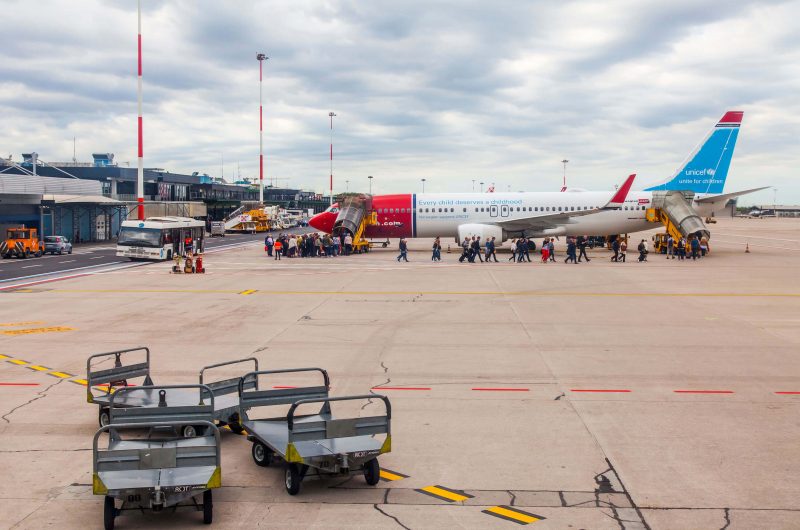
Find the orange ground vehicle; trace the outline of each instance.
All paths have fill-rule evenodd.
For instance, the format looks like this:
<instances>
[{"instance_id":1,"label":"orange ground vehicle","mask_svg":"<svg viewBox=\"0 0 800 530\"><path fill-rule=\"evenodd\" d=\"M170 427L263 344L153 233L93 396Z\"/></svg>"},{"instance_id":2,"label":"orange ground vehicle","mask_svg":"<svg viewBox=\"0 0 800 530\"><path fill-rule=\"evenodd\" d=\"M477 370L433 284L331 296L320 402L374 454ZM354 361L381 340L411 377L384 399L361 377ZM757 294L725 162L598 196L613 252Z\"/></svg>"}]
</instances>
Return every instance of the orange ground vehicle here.
<instances>
[{"instance_id":1,"label":"orange ground vehicle","mask_svg":"<svg viewBox=\"0 0 800 530\"><path fill-rule=\"evenodd\" d=\"M21 227L23 228L11 228L7 229L5 240L0 240L0 254L3 259L14 257L27 258L33 256L40 257L44 252L44 243L39 239L37 229Z\"/></svg>"}]
</instances>

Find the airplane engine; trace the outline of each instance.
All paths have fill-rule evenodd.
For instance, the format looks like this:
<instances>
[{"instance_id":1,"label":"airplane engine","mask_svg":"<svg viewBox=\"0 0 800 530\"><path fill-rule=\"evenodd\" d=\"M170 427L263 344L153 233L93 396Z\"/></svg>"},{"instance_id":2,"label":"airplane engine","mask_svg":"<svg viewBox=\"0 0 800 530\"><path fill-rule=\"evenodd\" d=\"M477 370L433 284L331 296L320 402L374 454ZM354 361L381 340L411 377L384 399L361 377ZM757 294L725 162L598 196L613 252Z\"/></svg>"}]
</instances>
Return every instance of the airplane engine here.
<instances>
[{"instance_id":1,"label":"airplane engine","mask_svg":"<svg viewBox=\"0 0 800 530\"><path fill-rule=\"evenodd\" d=\"M458 226L458 238L457 243L463 241L465 237L480 236L482 245L488 238L496 237L498 244L503 242L505 238L502 228L495 225L481 224L463 224Z\"/></svg>"}]
</instances>

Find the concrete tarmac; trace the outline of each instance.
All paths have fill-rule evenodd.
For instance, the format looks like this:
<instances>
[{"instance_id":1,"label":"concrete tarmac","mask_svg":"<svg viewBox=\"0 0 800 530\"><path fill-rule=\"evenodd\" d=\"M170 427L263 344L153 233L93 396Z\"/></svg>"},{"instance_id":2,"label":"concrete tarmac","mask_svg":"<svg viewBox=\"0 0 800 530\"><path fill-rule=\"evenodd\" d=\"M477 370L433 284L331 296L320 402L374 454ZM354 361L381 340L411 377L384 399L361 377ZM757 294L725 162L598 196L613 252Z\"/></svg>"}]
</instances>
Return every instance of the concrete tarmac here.
<instances>
[{"instance_id":1,"label":"concrete tarmac","mask_svg":"<svg viewBox=\"0 0 800 530\"><path fill-rule=\"evenodd\" d=\"M712 254L696 262L673 260L651 253L647 263L636 263L638 235L632 236L627 263L610 263L607 249L590 250L591 263L564 264L564 241L557 245L557 263L509 264L507 251L500 251L498 264L459 264L456 243L440 263L430 263L429 240L412 240L409 264L396 262L397 248L377 249L368 254L330 259L268 259L258 244L207 255L205 275L171 275L169 263L147 265L0 291L0 465L6 478L0 484L0 528L101 527L103 498L91 494L91 442L97 427L97 408L85 402L85 361L90 354L143 345L151 347L155 383L192 383L203 365L255 355L264 369L320 365L331 373L332 395L378 392L390 397L393 407L393 452L380 457L381 466L406 477L367 487L362 477L306 480L296 498L285 493L281 469L254 465L246 438L223 430L222 488L214 492L214 528L237 528L248 525L270 528L511 528L520 523L496 516L516 509L529 527L590 529L799 528L800 412L800 296L800 219L721 219L712 229ZM153 514L128 513L117 519L118 528L197 527L202 515L191 510ZM434 485L464 492L463 500L451 502L418 491ZM376 414L381 408L374 402L353 414Z\"/></svg>"}]
</instances>

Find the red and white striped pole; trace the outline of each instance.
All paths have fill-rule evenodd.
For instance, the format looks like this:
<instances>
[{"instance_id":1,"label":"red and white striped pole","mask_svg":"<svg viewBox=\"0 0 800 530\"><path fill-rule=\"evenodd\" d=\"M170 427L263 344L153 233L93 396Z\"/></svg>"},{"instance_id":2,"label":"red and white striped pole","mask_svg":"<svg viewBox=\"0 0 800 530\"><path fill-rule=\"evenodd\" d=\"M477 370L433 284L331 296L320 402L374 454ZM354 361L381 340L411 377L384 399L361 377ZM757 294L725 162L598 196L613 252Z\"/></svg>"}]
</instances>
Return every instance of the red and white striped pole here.
<instances>
[{"instance_id":1,"label":"red and white striped pole","mask_svg":"<svg viewBox=\"0 0 800 530\"><path fill-rule=\"evenodd\" d=\"M259 130L260 134L259 153L259 203L263 205L264 197L263 166L263 115L262 92L263 68L263 60L269 59L266 55L261 53L257 53L257 59L259 62Z\"/></svg>"},{"instance_id":2,"label":"red and white striped pole","mask_svg":"<svg viewBox=\"0 0 800 530\"><path fill-rule=\"evenodd\" d=\"M333 117L337 115L333 112L329 112L330 122L330 178L330 205L334 204L333 203Z\"/></svg>"},{"instance_id":3,"label":"red and white striped pole","mask_svg":"<svg viewBox=\"0 0 800 530\"><path fill-rule=\"evenodd\" d=\"M137 188L137 200L138 206L137 208L138 220L145 220L144 209L144 179L143 156L143 129L142 106L142 46L141 23L141 0L137 1L138 27L138 108L138 165Z\"/></svg>"}]
</instances>

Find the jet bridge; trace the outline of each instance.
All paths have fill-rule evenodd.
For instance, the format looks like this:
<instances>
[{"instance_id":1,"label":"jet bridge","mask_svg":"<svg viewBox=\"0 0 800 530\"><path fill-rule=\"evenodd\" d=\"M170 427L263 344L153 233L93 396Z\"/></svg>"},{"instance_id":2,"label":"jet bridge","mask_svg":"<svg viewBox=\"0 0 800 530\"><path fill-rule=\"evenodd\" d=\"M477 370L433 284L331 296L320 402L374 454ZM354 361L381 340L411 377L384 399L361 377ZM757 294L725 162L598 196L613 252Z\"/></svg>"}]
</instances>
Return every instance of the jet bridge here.
<instances>
[{"instance_id":1,"label":"jet bridge","mask_svg":"<svg viewBox=\"0 0 800 530\"><path fill-rule=\"evenodd\" d=\"M660 222L665 225L668 233L676 239L693 235L710 238L710 233L700 217L691 205L695 193L670 190L668 191L652 191L652 207L647 210L646 219L650 222L656 223Z\"/></svg>"}]
</instances>

